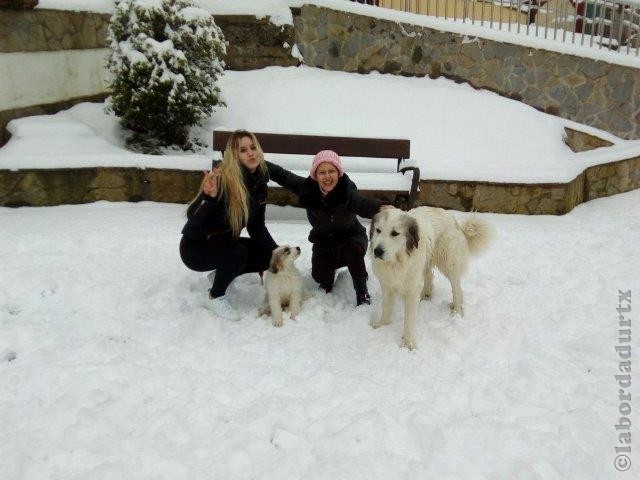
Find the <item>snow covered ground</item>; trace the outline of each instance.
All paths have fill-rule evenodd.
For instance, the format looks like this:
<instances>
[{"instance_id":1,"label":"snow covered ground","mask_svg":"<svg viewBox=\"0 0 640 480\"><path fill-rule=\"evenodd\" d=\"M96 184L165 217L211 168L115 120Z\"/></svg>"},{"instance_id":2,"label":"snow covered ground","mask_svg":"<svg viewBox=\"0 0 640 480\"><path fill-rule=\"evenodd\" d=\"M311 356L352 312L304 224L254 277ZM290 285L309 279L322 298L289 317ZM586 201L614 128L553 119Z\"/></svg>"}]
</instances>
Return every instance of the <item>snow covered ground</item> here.
<instances>
[{"instance_id":1,"label":"snow covered ground","mask_svg":"<svg viewBox=\"0 0 640 480\"><path fill-rule=\"evenodd\" d=\"M365 75L326 71L309 67L271 68L245 72L227 72L220 82L221 96L227 107L221 108L193 134L210 143L212 131L217 128L246 128L254 131L330 135L407 138L411 140L412 160L421 168L422 179L538 183L559 183L571 181L588 166L640 156L640 141L625 141L604 132L540 112L519 102L444 79L412 78L374 73ZM199 155L174 154L159 156L135 154L125 149L123 135L116 117L104 113L102 104L85 103L54 115L28 117L12 121L8 128L12 135L10 142L0 149L0 168L56 168L98 166L131 166L198 170L209 168L212 152L208 150ZM574 154L563 141L564 126L591 132L615 143L615 147ZM285 167L306 170L312 161L307 156L274 159ZM359 170L358 161L345 160L347 171ZM394 162L383 162L387 171L395 171ZM367 185L370 189L383 186L384 176L377 185Z\"/></svg>"},{"instance_id":2,"label":"snow covered ground","mask_svg":"<svg viewBox=\"0 0 640 480\"><path fill-rule=\"evenodd\" d=\"M619 402L617 385L618 289L640 291L638 239L640 235L640 190L583 204L563 217L482 214L498 231L497 243L483 256L475 260L465 281L465 317L449 315L450 291L443 277L436 276L434 300L420 304L416 351L400 349L401 311L396 309L393 325L374 331L368 324L379 309L380 291L376 279L369 280L374 305L356 309L348 275L340 274L334 294L320 294L310 278L309 228L297 209L275 208L268 211L269 227L278 242L301 245L303 254L298 261L311 295L297 321L287 320L280 330L256 314L264 293L256 275L242 276L233 283L228 294L243 316L239 323L225 323L200 306L208 284L204 275L188 271L178 259L179 232L184 220L184 205L107 203L41 208L0 209L0 453L0 478L13 480L74 479L485 479L621 479L613 465ZM634 412L632 471L638 469L638 412Z\"/></svg>"}]
</instances>

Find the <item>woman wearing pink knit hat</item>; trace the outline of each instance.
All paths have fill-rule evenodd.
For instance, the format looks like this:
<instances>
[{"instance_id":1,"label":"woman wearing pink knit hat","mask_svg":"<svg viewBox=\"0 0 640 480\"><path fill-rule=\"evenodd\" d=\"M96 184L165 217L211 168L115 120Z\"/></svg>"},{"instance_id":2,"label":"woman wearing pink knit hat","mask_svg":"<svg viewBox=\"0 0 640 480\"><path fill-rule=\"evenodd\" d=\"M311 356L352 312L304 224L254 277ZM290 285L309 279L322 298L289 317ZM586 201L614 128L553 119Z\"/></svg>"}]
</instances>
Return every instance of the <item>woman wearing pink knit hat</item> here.
<instances>
[{"instance_id":1,"label":"woman wearing pink knit hat","mask_svg":"<svg viewBox=\"0 0 640 480\"><path fill-rule=\"evenodd\" d=\"M394 208L377 201L366 199L358 193L357 188L344 171L340 158L336 152L329 150L323 150L315 155L310 171L309 177L305 178L294 174L273 163L267 162L270 179L297 195L301 206L306 209L308 219L312 227L309 237L312 246L312 276L327 293L332 290L337 269L346 266L351 274L356 295L356 305L370 304L370 297L367 287L367 273L364 259L368 241L365 228L358 220L356 215L370 219L383 208Z\"/></svg>"}]
</instances>

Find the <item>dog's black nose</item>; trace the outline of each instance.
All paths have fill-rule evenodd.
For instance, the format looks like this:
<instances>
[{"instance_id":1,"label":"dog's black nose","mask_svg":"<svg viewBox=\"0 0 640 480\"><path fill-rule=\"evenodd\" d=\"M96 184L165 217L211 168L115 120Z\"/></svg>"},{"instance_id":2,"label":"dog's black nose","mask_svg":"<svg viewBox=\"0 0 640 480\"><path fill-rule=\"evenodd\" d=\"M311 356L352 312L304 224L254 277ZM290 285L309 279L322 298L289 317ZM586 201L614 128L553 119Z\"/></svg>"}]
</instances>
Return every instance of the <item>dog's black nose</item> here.
<instances>
[{"instance_id":1,"label":"dog's black nose","mask_svg":"<svg viewBox=\"0 0 640 480\"><path fill-rule=\"evenodd\" d=\"M295 247L297 251L298 254L302 252L301 251L300 247Z\"/></svg>"},{"instance_id":2,"label":"dog's black nose","mask_svg":"<svg viewBox=\"0 0 640 480\"><path fill-rule=\"evenodd\" d=\"M384 254L384 249L379 246L376 246L373 251L376 258L382 258Z\"/></svg>"}]
</instances>

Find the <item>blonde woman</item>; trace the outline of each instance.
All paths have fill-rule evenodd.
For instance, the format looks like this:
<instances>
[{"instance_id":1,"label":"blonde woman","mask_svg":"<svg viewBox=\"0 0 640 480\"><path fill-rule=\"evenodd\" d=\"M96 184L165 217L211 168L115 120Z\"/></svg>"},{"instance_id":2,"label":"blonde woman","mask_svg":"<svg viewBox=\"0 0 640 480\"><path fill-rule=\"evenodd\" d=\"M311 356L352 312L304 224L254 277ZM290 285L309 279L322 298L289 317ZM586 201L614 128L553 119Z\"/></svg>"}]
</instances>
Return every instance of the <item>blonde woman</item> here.
<instances>
[{"instance_id":1,"label":"blonde woman","mask_svg":"<svg viewBox=\"0 0 640 480\"><path fill-rule=\"evenodd\" d=\"M199 194L187 209L187 221L183 229L180 250L181 259L189 269L200 272L216 270L206 305L219 316L232 320L239 320L238 315L226 298L226 291L233 279L244 273L265 271L268 267L271 253L277 246L265 225L265 211L269 176L260 144L252 133L240 129L232 134L227 144L221 165L211 171L205 172ZM249 237L240 237L241 230L246 227Z\"/></svg>"}]
</instances>

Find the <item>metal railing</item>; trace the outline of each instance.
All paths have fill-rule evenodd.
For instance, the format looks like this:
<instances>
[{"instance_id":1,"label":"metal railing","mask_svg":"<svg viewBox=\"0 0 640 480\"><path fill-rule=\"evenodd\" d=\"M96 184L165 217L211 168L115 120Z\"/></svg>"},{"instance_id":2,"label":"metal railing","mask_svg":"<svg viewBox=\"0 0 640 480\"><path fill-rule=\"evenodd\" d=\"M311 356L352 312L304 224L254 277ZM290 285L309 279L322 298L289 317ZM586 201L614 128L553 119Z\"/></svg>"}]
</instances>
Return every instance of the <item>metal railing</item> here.
<instances>
[{"instance_id":1,"label":"metal railing","mask_svg":"<svg viewBox=\"0 0 640 480\"><path fill-rule=\"evenodd\" d=\"M596 48L615 51L621 54L640 56L640 1L636 0L350 0L357 2L445 19L514 33Z\"/></svg>"}]
</instances>

